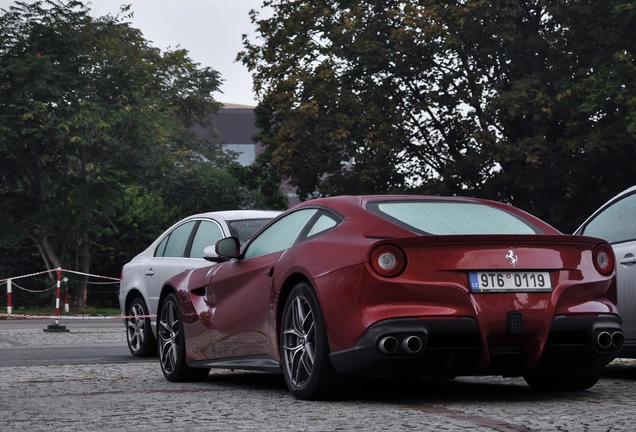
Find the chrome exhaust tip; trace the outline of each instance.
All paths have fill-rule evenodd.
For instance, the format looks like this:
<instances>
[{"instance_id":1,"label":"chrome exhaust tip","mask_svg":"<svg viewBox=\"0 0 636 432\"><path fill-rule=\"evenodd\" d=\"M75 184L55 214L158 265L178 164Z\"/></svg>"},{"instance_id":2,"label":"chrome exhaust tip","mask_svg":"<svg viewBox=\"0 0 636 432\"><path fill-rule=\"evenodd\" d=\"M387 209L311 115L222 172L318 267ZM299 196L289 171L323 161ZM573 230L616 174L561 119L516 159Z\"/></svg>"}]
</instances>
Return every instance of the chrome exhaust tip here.
<instances>
[{"instance_id":1,"label":"chrome exhaust tip","mask_svg":"<svg viewBox=\"0 0 636 432\"><path fill-rule=\"evenodd\" d=\"M624 342L624 336L623 332L619 331L617 331L611 334L611 343L614 348L620 348L623 346Z\"/></svg>"},{"instance_id":2,"label":"chrome exhaust tip","mask_svg":"<svg viewBox=\"0 0 636 432\"><path fill-rule=\"evenodd\" d=\"M402 349L406 352L410 354L416 354L420 352L423 348L423 344L421 338L413 335L414 336L409 336L405 338L402 342Z\"/></svg>"},{"instance_id":3,"label":"chrome exhaust tip","mask_svg":"<svg viewBox=\"0 0 636 432\"><path fill-rule=\"evenodd\" d=\"M379 340L377 347L379 352L383 354L388 355L394 354L398 351L399 344L396 338L392 336L386 336Z\"/></svg>"},{"instance_id":4,"label":"chrome exhaust tip","mask_svg":"<svg viewBox=\"0 0 636 432\"><path fill-rule=\"evenodd\" d=\"M605 331L601 331L597 336L597 337L596 341L598 346L603 349L608 349L612 344L612 336L609 332Z\"/></svg>"}]
</instances>

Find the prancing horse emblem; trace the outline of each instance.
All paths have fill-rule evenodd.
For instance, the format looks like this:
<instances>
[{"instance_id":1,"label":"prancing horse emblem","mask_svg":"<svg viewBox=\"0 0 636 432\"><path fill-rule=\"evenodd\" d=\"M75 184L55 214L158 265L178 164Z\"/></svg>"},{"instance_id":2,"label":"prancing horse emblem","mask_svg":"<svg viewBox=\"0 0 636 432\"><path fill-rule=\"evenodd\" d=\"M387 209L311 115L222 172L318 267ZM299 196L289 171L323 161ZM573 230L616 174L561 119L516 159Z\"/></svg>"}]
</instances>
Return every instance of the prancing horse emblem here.
<instances>
[{"instance_id":1,"label":"prancing horse emblem","mask_svg":"<svg viewBox=\"0 0 636 432\"><path fill-rule=\"evenodd\" d=\"M514 267L516 264L518 260L518 257L514 254L513 250L509 250L506 255L506 259L510 261L511 265Z\"/></svg>"}]
</instances>

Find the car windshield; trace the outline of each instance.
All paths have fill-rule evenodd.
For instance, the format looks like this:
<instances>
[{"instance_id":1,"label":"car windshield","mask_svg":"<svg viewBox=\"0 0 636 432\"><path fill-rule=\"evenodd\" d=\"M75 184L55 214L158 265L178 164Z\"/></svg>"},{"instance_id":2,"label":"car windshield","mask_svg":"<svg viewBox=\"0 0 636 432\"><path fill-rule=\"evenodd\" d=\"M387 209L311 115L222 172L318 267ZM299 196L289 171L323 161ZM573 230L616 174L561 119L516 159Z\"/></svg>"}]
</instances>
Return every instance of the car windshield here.
<instances>
[{"instance_id":1,"label":"car windshield","mask_svg":"<svg viewBox=\"0 0 636 432\"><path fill-rule=\"evenodd\" d=\"M431 201L406 201L374 202L367 205L368 210L392 222L412 231L437 235L466 234L536 234L538 229L511 212L495 207L484 204L478 203L439 201L429 200Z\"/></svg>"},{"instance_id":2,"label":"car windshield","mask_svg":"<svg viewBox=\"0 0 636 432\"><path fill-rule=\"evenodd\" d=\"M257 232L264 226L271 221L271 218L262 218L258 219L252 219L232 220L228 220L227 223L230 230L232 236L234 236L238 238L241 244L243 244L253 236Z\"/></svg>"}]
</instances>

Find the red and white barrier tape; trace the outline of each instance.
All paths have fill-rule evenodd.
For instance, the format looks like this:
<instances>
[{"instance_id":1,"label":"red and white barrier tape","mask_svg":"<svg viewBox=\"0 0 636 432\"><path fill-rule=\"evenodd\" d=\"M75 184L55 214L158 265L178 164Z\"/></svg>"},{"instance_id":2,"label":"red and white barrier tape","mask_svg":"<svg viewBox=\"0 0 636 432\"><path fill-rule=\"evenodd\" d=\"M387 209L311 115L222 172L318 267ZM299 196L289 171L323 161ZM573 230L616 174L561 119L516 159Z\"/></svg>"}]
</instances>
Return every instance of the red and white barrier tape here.
<instances>
[{"instance_id":1,"label":"red and white barrier tape","mask_svg":"<svg viewBox=\"0 0 636 432\"><path fill-rule=\"evenodd\" d=\"M4 283L9 280L12 280L25 278L43 274L56 272L67 273L92 277L111 280L114 281L120 281L120 279L114 277L104 276L81 272L66 269L56 268L57 269L52 269L33 273L17 276L9 278L0 279L0 284Z\"/></svg>"},{"instance_id":2,"label":"red and white barrier tape","mask_svg":"<svg viewBox=\"0 0 636 432\"><path fill-rule=\"evenodd\" d=\"M43 274L50 273L57 271L57 269L52 269L54 270L47 270L23 275L10 278L8 278L0 279L0 284L7 282L9 280L19 279L26 278Z\"/></svg>"}]
</instances>

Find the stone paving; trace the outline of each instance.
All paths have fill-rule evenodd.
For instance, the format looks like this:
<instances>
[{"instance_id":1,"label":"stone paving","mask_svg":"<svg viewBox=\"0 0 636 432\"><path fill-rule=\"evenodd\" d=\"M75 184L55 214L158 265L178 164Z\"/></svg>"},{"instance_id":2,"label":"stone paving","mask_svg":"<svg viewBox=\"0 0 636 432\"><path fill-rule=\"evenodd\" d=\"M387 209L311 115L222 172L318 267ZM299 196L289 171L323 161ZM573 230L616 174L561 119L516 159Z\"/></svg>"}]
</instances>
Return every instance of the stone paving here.
<instances>
[{"instance_id":1,"label":"stone paving","mask_svg":"<svg viewBox=\"0 0 636 432\"><path fill-rule=\"evenodd\" d=\"M630 360L617 360L607 370L606 376L592 389L584 392L555 394L539 394L531 391L520 378L468 377L448 381L422 380L396 382L358 381L340 401L308 402L295 400L287 391L281 376L254 372L213 371L204 383L170 383L164 379L156 359L141 360L132 358L126 363L100 363L46 366L3 366L2 352L16 348L85 345L126 345L123 327L100 328L98 324L87 324L86 328L75 328L66 333L47 334L40 329L4 329L0 324L0 430L5 431L152 431L184 430L191 431L428 431L565 431L580 432L633 431L635 422L636 364Z\"/></svg>"}]
</instances>

